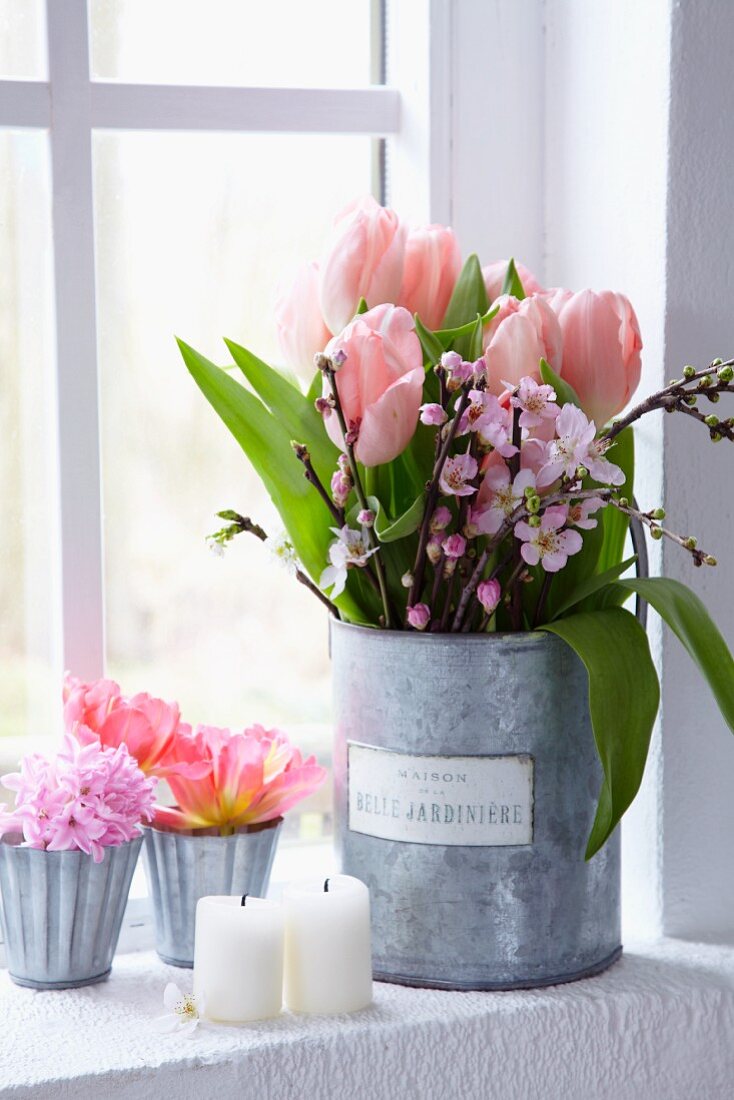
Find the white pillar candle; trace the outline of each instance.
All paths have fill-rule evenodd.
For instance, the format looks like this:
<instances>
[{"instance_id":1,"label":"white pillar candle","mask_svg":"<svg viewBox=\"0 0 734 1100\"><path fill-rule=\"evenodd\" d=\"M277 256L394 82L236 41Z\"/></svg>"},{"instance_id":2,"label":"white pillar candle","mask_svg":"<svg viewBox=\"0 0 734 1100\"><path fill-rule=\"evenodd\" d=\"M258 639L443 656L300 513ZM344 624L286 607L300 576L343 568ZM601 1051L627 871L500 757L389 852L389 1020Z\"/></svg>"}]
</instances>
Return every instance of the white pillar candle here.
<instances>
[{"instance_id":1,"label":"white pillar candle","mask_svg":"<svg viewBox=\"0 0 734 1100\"><path fill-rule=\"evenodd\" d=\"M372 1002L372 974L369 891L359 879L344 875L335 875L327 880L328 890L323 881L290 885L284 893L285 921L285 1001L290 1011L313 1014L333 1014L357 1011Z\"/></svg>"},{"instance_id":2,"label":"white pillar candle","mask_svg":"<svg viewBox=\"0 0 734 1100\"><path fill-rule=\"evenodd\" d=\"M203 998L205 1018L223 1022L245 1022L277 1016L282 1008L284 932L283 907L277 902L247 896L243 906L240 897L210 896L202 898L197 902L194 959L194 994Z\"/></svg>"}]
</instances>

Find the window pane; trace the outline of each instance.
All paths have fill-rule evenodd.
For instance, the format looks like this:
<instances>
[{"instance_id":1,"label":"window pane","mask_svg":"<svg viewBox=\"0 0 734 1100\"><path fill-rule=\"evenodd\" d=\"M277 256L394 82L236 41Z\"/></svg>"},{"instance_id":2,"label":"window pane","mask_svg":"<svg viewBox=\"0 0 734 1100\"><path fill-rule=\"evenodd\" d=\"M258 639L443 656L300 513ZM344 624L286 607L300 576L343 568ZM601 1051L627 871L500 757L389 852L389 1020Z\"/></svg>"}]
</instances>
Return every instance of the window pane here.
<instances>
[{"instance_id":1,"label":"window pane","mask_svg":"<svg viewBox=\"0 0 734 1100\"><path fill-rule=\"evenodd\" d=\"M45 6L43 0L0 0L0 78L12 78L38 80L47 80L47 67Z\"/></svg>"},{"instance_id":2,"label":"window pane","mask_svg":"<svg viewBox=\"0 0 734 1100\"><path fill-rule=\"evenodd\" d=\"M133 82L243 85L340 87L368 85L371 81L370 68L372 0L232 0L90 0L92 76Z\"/></svg>"},{"instance_id":3,"label":"window pane","mask_svg":"<svg viewBox=\"0 0 734 1100\"><path fill-rule=\"evenodd\" d=\"M12 749L2 738L56 734L60 719L60 670L57 666L58 645L57 576L58 533L55 504L55 436L53 414L52 276L50 243L49 168L45 134L26 131L0 131L0 496L3 512L0 539L0 773L15 763L22 749Z\"/></svg>"},{"instance_id":4,"label":"window pane","mask_svg":"<svg viewBox=\"0 0 734 1100\"><path fill-rule=\"evenodd\" d=\"M278 567L258 540L242 534L219 559L208 550L203 537L219 525L214 511L230 507L253 517L270 532L278 531L278 519L255 473L185 371L173 338L177 334L219 363L229 361L221 336L229 336L277 363L273 315L275 289L282 272L296 261L318 255L335 212L357 194L369 189L371 139L359 136L102 134L95 136L95 162L106 567L108 668L126 691L148 690L180 701L187 721L238 726L252 722L318 723L329 719L329 682L326 614L318 601ZM304 729L305 748L329 749ZM338 162L339 172L323 169Z\"/></svg>"}]
</instances>

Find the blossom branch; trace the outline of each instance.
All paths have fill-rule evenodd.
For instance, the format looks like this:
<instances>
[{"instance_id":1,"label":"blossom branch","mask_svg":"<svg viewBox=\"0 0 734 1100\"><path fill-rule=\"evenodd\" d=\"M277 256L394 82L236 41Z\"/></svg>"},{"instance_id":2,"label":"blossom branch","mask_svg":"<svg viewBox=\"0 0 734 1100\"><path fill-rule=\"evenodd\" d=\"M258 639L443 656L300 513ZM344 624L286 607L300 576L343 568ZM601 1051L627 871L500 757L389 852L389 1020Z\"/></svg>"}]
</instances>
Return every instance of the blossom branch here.
<instances>
[{"instance_id":1,"label":"blossom branch","mask_svg":"<svg viewBox=\"0 0 734 1100\"><path fill-rule=\"evenodd\" d=\"M707 368L697 371L691 367L684 368L683 379L674 380L665 388L651 395L633 408L623 417L614 421L610 427L602 433L600 438L611 442L620 432L649 412L661 409L672 412L679 411L702 421L722 436L734 441L734 425L729 421L717 421L716 430L706 417L693 407L698 397L704 395L718 401L718 395L725 392L734 393L734 358L725 362L715 359Z\"/></svg>"},{"instance_id":2,"label":"blossom branch","mask_svg":"<svg viewBox=\"0 0 734 1100\"><path fill-rule=\"evenodd\" d=\"M334 403L334 410L338 419L343 438L355 492L362 510L370 510L361 481L354 452L353 435L347 425L336 382L334 363L327 356L321 356L321 369L328 380ZM368 528L368 543L379 551L374 555L374 566L383 607L385 627L389 629L392 625L390 605L379 543L375 537L372 528Z\"/></svg>"},{"instance_id":3,"label":"blossom branch","mask_svg":"<svg viewBox=\"0 0 734 1100\"><path fill-rule=\"evenodd\" d=\"M343 526L345 521L344 510L336 505L320 480L312 464L308 449L305 445L291 440L291 445L297 458L304 465L304 476L319 494L339 527Z\"/></svg>"},{"instance_id":4,"label":"blossom branch","mask_svg":"<svg viewBox=\"0 0 734 1100\"><path fill-rule=\"evenodd\" d=\"M211 536L220 546L224 546L236 536L241 533L250 533L262 542L268 542L268 536L266 532L261 526L250 519L232 510L228 510L217 513L219 517L229 521L229 526ZM300 568L295 566L295 576L298 581L316 596L335 618L339 618L339 613L337 608Z\"/></svg>"},{"instance_id":5,"label":"blossom branch","mask_svg":"<svg viewBox=\"0 0 734 1100\"><path fill-rule=\"evenodd\" d=\"M413 582L410 589L407 603L409 608L416 603L422 588L426 562L426 550L430 533L430 525L438 500L440 479L461 419L469 400L468 386L463 386L461 392L461 396L455 408L454 418L446 428L443 444L436 460L431 479L428 486L425 508L420 530L418 547L413 572ZM439 438L442 433L439 428Z\"/></svg>"},{"instance_id":6,"label":"blossom branch","mask_svg":"<svg viewBox=\"0 0 734 1100\"><path fill-rule=\"evenodd\" d=\"M662 526L660 522L666 515L662 508L643 512L629 504L626 498L618 498L610 497L610 503L620 511L629 516L637 519L649 529L652 539L659 540L665 537L690 553L695 566L699 567L703 565L715 566L718 562L715 557L697 548L697 539L692 536L682 536Z\"/></svg>"}]
</instances>

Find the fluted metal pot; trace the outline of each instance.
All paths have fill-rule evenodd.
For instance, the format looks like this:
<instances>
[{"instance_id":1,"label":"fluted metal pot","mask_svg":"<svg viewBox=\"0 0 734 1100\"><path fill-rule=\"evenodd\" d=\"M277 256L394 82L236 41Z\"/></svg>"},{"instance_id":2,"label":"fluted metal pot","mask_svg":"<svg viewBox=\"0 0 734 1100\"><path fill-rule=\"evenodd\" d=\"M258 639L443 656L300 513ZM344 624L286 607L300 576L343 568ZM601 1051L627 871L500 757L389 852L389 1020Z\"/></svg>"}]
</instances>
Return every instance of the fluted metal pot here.
<instances>
[{"instance_id":1,"label":"fluted metal pot","mask_svg":"<svg viewBox=\"0 0 734 1100\"><path fill-rule=\"evenodd\" d=\"M0 886L2 921L9 975L16 984L39 989L73 988L100 982L108 977L118 940L130 886L142 842L142 835L122 845L106 847L101 862L95 863L91 856L77 850L49 851L20 846L22 837L10 834L0 840Z\"/></svg>"},{"instance_id":2,"label":"fluted metal pot","mask_svg":"<svg viewBox=\"0 0 734 1100\"><path fill-rule=\"evenodd\" d=\"M153 898L156 934L156 949L162 961L181 967L193 968L196 902L203 896L246 894L263 897L267 891L282 818L273 821L242 828L230 836L220 836L217 830L194 830L187 833L144 827L144 857L149 888Z\"/></svg>"},{"instance_id":3,"label":"fluted metal pot","mask_svg":"<svg viewBox=\"0 0 734 1100\"><path fill-rule=\"evenodd\" d=\"M456 989L503 989L542 986L590 976L608 967L620 954L620 860L618 831L588 863L583 856L602 780L588 709L588 678L582 663L559 638L541 633L454 635L372 630L333 621L331 631L336 731L335 757L336 841L342 870L365 881L371 892L375 977L393 982Z\"/></svg>"}]
</instances>

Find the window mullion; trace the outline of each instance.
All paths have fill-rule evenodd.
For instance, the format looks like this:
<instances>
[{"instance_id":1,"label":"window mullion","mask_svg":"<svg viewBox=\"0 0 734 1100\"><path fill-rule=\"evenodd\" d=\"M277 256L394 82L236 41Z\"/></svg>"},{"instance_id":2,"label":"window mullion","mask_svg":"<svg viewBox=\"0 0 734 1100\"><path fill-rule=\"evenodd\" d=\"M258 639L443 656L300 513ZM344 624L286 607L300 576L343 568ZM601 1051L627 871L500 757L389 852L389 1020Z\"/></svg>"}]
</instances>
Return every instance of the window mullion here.
<instances>
[{"instance_id":1,"label":"window mullion","mask_svg":"<svg viewBox=\"0 0 734 1100\"><path fill-rule=\"evenodd\" d=\"M92 160L88 35L86 0L47 0L47 14L52 124L50 134L51 148L55 286L57 413L62 578L61 583L63 650L64 666L87 678L102 675L104 662L104 627L99 420L96 330Z\"/></svg>"}]
</instances>

